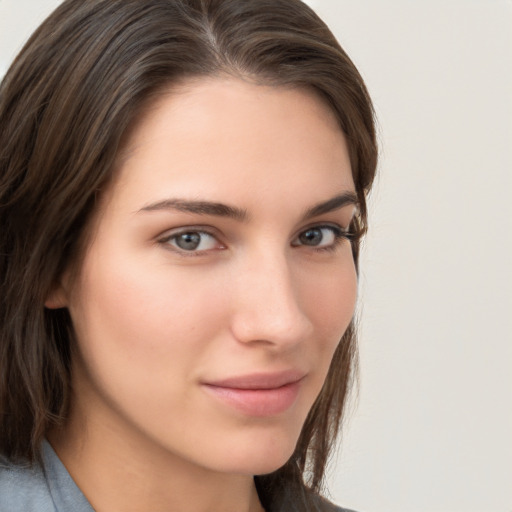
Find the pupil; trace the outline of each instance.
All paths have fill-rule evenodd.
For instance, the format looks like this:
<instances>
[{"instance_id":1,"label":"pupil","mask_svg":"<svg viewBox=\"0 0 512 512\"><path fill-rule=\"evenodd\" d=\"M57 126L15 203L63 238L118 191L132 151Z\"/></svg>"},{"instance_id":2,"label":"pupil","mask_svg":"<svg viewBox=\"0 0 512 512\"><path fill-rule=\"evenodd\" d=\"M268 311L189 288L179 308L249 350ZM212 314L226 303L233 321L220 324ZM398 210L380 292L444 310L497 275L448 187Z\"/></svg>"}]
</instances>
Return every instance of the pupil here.
<instances>
[{"instance_id":1,"label":"pupil","mask_svg":"<svg viewBox=\"0 0 512 512\"><path fill-rule=\"evenodd\" d=\"M321 229L317 228L313 228L306 231L300 235L300 240L302 244L312 246L317 245L321 242L323 237Z\"/></svg>"},{"instance_id":2,"label":"pupil","mask_svg":"<svg viewBox=\"0 0 512 512\"><path fill-rule=\"evenodd\" d=\"M200 235L197 233L183 233L177 238L176 243L181 249L188 250L196 250L200 243Z\"/></svg>"}]
</instances>

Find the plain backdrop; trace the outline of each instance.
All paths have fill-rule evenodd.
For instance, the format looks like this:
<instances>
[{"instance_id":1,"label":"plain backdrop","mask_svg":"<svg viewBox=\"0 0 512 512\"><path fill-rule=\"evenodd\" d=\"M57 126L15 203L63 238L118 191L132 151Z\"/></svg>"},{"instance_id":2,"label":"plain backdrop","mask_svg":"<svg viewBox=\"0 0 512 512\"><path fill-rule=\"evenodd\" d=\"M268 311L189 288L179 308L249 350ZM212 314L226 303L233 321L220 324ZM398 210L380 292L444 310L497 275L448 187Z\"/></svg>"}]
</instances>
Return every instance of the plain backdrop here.
<instances>
[{"instance_id":1,"label":"plain backdrop","mask_svg":"<svg viewBox=\"0 0 512 512\"><path fill-rule=\"evenodd\" d=\"M361 321L359 397L353 402L338 457L332 462L329 480L332 499L361 512L512 512L512 501L512 123L512 1L499 0L309 0L309 4L324 18L365 77L378 114L381 150L379 176L371 200L371 227L361 262L360 314ZM60 2L53 0L0 0L0 76L36 25Z\"/></svg>"}]
</instances>

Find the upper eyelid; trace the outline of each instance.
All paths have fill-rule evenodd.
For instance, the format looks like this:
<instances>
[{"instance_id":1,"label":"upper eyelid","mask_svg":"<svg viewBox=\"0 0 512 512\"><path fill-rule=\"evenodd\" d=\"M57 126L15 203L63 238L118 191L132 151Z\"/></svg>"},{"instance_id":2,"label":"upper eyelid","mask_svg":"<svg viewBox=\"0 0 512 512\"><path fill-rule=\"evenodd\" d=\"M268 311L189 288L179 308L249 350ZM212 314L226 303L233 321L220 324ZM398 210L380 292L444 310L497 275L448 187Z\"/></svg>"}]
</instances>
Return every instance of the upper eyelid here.
<instances>
[{"instance_id":1,"label":"upper eyelid","mask_svg":"<svg viewBox=\"0 0 512 512\"><path fill-rule=\"evenodd\" d=\"M345 228L335 223L321 223L313 224L305 228L300 229L297 233L292 239L292 242L296 240L301 234L309 230L317 228L318 229L331 229L337 235L345 236L350 234L350 228Z\"/></svg>"},{"instance_id":2,"label":"upper eyelid","mask_svg":"<svg viewBox=\"0 0 512 512\"><path fill-rule=\"evenodd\" d=\"M160 241L172 238L181 234L191 232L204 233L216 238L219 238L221 235L216 228L209 226L192 225L188 226L177 227L165 230L155 237L156 240Z\"/></svg>"},{"instance_id":3,"label":"upper eyelid","mask_svg":"<svg viewBox=\"0 0 512 512\"><path fill-rule=\"evenodd\" d=\"M168 229L155 237L155 238L159 239L172 238L173 236L177 236L183 233L192 232L204 233L215 237L222 236L218 229L212 226L198 225L189 225ZM344 232L349 232L350 226L345 227L339 223L335 222L317 221L302 227L296 231L292 238L294 238L303 232L316 227L319 228L323 227L337 229Z\"/></svg>"},{"instance_id":4,"label":"upper eyelid","mask_svg":"<svg viewBox=\"0 0 512 512\"><path fill-rule=\"evenodd\" d=\"M222 237L222 233L216 228L212 226L198 225L187 225L184 226L168 229L159 234L155 238L159 240L174 237L172 236L177 236L183 233L192 232L204 233L217 238ZM339 223L326 221L319 221L315 222L312 222L298 229L292 237L292 239L296 238L301 233L310 229L323 227L336 229L348 233L350 230L350 224L346 227Z\"/></svg>"},{"instance_id":5,"label":"upper eyelid","mask_svg":"<svg viewBox=\"0 0 512 512\"><path fill-rule=\"evenodd\" d=\"M306 226L299 229L294 236L295 238L305 231L315 228L331 228L335 230L339 231L343 233L350 233L350 225L345 227L339 223L333 222L329 222L323 221L325 222L320 222L312 223Z\"/></svg>"}]
</instances>

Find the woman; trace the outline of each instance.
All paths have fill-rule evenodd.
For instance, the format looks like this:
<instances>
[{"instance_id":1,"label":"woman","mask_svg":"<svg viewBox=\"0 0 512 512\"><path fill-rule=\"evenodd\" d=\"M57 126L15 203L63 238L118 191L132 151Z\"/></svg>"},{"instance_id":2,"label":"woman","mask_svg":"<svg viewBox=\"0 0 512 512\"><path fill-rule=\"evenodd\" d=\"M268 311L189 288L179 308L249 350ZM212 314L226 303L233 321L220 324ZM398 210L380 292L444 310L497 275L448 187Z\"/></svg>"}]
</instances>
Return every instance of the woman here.
<instances>
[{"instance_id":1,"label":"woman","mask_svg":"<svg viewBox=\"0 0 512 512\"><path fill-rule=\"evenodd\" d=\"M299 0L66 0L33 35L8 71L0 90L0 271L2 287L0 302L0 418L1 440L0 503L2 510L115 511L256 511L335 510L319 496L329 451L334 442L354 370L355 336L353 324L359 240L366 227L366 197L376 170L376 146L371 103L360 75L322 21Z\"/></svg>"}]
</instances>

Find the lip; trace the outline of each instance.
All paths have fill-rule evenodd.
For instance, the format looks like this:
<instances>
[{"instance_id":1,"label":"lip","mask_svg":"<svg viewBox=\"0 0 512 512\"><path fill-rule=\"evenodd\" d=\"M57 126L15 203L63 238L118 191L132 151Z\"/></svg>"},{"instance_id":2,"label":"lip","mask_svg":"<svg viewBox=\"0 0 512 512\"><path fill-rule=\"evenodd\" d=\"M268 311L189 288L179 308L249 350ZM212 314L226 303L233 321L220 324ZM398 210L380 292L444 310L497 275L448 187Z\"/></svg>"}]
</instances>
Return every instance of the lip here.
<instances>
[{"instance_id":1,"label":"lip","mask_svg":"<svg viewBox=\"0 0 512 512\"><path fill-rule=\"evenodd\" d=\"M248 416L266 417L281 414L290 408L296 400L305 374L296 370L291 370L277 373L257 373L238 376L202 383L203 388L211 395L226 405Z\"/></svg>"}]
</instances>

